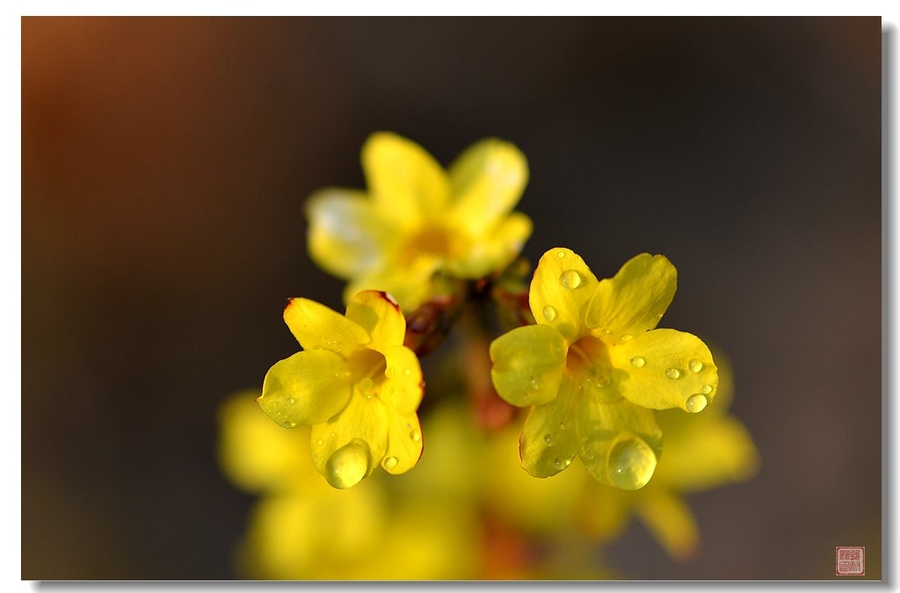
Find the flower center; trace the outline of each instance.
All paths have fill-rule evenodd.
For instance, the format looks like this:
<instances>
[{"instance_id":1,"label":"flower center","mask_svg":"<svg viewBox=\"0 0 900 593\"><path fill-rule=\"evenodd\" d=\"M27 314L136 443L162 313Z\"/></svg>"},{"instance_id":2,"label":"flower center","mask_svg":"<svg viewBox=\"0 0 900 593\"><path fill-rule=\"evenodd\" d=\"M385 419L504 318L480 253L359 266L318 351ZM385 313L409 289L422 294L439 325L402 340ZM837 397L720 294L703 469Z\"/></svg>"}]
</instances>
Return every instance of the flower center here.
<instances>
[{"instance_id":1,"label":"flower center","mask_svg":"<svg viewBox=\"0 0 900 593\"><path fill-rule=\"evenodd\" d=\"M377 396L385 379L386 363L385 357L380 353L374 350L364 349L354 354L347 362L351 372L351 381L356 386L356 390L367 399Z\"/></svg>"},{"instance_id":2,"label":"flower center","mask_svg":"<svg viewBox=\"0 0 900 593\"><path fill-rule=\"evenodd\" d=\"M437 226L428 226L412 238L404 247L401 253L400 259L404 265L411 265L415 260L424 255L445 259L449 256L450 250L450 241L447 232L443 229Z\"/></svg>"},{"instance_id":3,"label":"flower center","mask_svg":"<svg viewBox=\"0 0 900 593\"><path fill-rule=\"evenodd\" d=\"M601 403L612 403L620 400L621 396L616 388L617 383L609 356L607 345L601 340L592 336L584 336L569 346L566 362L566 369L578 387L579 393L595 398Z\"/></svg>"}]
</instances>

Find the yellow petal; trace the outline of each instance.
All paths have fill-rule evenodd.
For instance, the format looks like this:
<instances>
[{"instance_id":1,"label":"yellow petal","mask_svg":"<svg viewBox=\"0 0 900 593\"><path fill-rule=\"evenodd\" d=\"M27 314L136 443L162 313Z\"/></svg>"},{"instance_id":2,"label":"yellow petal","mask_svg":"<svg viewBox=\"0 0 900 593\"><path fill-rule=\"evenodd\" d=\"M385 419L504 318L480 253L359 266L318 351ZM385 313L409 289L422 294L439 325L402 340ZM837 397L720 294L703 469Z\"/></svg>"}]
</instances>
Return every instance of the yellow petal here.
<instances>
[{"instance_id":1,"label":"yellow petal","mask_svg":"<svg viewBox=\"0 0 900 593\"><path fill-rule=\"evenodd\" d=\"M352 487L364 478L370 475L383 459L387 446L388 422L388 411L384 403L376 397L368 398L356 389L350 400L341 412L324 423L314 425L311 430L310 443L312 460L316 468L333 487L341 489Z\"/></svg>"},{"instance_id":2,"label":"yellow petal","mask_svg":"<svg viewBox=\"0 0 900 593\"><path fill-rule=\"evenodd\" d=\"M422 303L430 299L433 295L433 288L432 275L440 266L440 262L433 258L427 258L417 262L415 266L407 267L392 265L374 273L365 275L350 281L344 291L344 300L349 303L355 295L364 290L375 290L385 292L398 302L403 312L410 312L414 310Z\"/></svg>"},{"instance_id":3,"label":"yellow petal","mask_svg":"<svg viewBox=\"0 0 900 593\"><path fill-rule=\"evenodd\" d=\"M475 279L484 277L504 268L519 255L533 228L532 220L522 213L514 212L483 235L468 240L465 252L447 262L448 272L458 277Z\"/></svg>"},{"instance_id":4,"label":"yellow petal","mask_svg":"<svg viewBox=\"0 0 900 593\"><path fill-rule=\"evenodd\" d=\"M548 403L531 408L520 436L519 447L522 467L532 476L542 478L552 476L567 468L579 450L579 443L577 438L575 413L578 407L578 396L575 386L569 378L565 377L560 384L559 395Z\"/></svg>"},{"instance_id":5,"label":"yellow petal","mask_svg":"<svg viewBox=\"0 0 900 593\"><path fill-rule=\"evenodd\" d=\"M450 182L454 198L450 216L453 225L466 229L472 235L480 235L497 223L499 219L511 211L518 202L528 179L528 167L524 155L511 143L492 138L480 141L463 152L449 167Z\"/></svg>"},{"instance_id":6,"label":"yellow petal","mask_svg":"<svg viewBox=\"0 0 900 593\"><path fill-rule=\"evenodd\" d=\"M661 488L647 488L637 506L636 511L655 538L670 555L677 559L685 559L691 556L697 549L699 542L699 533L691 510L682 498Z\"/></svg>"},{"instance_id":7,"label":"yellow petal","mask_svg":"<svg viewBox=\"0 0 900 593\"><path fill-rule=\"evenodd\" d=\"M662 433L656 422L653 411L633 404L623 398L617 401L605 403L592 398L581 399L576 415L578 439L581 444L579 456L592 476L601 482L626 490L636 490L647 484L653 475L662 451Z\"/></svg>"},{"instance_id":8,"label":"yellow petal","mask_svg":"<svg viewBox=\"0 0 900 593\"><path fill-rule=\"evenodd\" d=\"M530 308L537 322L555 327L570 343L586 333L584 322L586 309L598 285L597 279L580 256L565 248L555 248L547 251L540 259L530 287Z\"/></svg>"},{"instance_id":9,"label":"yellow petal","mask_svg":"<svg viewBox=\"0 0 900 593\"><path fill-rule=\"evenodd\" d=\"M284 319L290 330L304 350L324 349L334 352L345 358L351 355L361 347L369 342L370 338L364 329L344 316L321 304L305 298L292 298L284 311Z\"/></svg>"},{"instance_id":10,"label":"yellow petal","mask_svg":"<svg viewBox=\"0 0 900 593\"><path fill-rule=\"evenodd\" d=\"M397 475L407 472L417 464L423 451L422 431L417 417L415 413L404 416L391 413L388 423L387 449L381 461L382 468L390 474Z\"/></svg>"},{"instance_id":11,"label":"yellow petal","mask_svg":"<svg viewBox=\"0 0 900 593\"><path fill-rule=\"evenodd\" d=\"M746 428L732 416L707 414L688 416L677 410L657 413L666 435L666 454L658 470L660 479L672 487L686 492L704 490L726 484L746 480L755 474L759 466L759 454ZM665 422L676 414L686 418L680 424L681 430L668 430L671 423ZM717 400L712 407L719 405Z\"/></svg>"},{"instance_id":12,"label":"yellow petal","mask_svg":"<svg viewBox=\"0 0 900 593\"><path fill-rule=\"evenodd\" d=\"M421 368L418 358L412 350L402 345L394 345L386 348L384 352L386 364L385 377L379 396L387 404L398 414L404 416L414 414L420 403L423 395L424 385Z\"/></svg>"},{"instance_id":13,"label":"yellow petal","mask_svg":"<svg viewBox=\"0 0 900 593\"><path fill-rule=\"evenodd\" d=\"M520 407L543 404L550 401L556 397L565 368L566 356L566 344L561 334L550 325L532 325L514 329L491 342L490 355L493 365L491 372L491 378L499 396L509 403Z\"/></svg>"},{"instance_id":14,"label":"yellow petal","mask_svg":"<svg viewBox=\"0 0 900 593\"><path fill-rule=\"evenodd\" d=\"M677 274L675 267L663 256L644 253L634 257L624 264L617 274L611 279L605 279L600 282L586 313L586 322L589 328L596 328L616 342L625 334L635 336L655 327L673 299L676 290Z\"/></svg>"},{"instance_id":15,"label":"yellow petal","mask_svg":"<svg viewBox=\"0 0 900 593\"><path fill-rule=\"evenodd\" d=\"M257 390L247 390L231 396L220 405L218 411L219 430L216 449L218 462L226 476L239 487L250 492L272 491L285 489L299 478L297 468L302 467L307 455L308 430L285 430L273 423L255 402L261 393Z\"/></svg>"},{"instance_id":16,"label":"yellow petal","mask_svg":"<svg viewBox=\"0 0 900 593\"><path fill-rule=\"evenodd\" d=\"M659 409L678 408L691 412L700 412L715 398L718 382L717 368L708 347L697 336L671 329L657 329L636 335L633 339L610 348L611 361L618 371L619 390L623 396L635 404L648 408Z\"/></svg>"},{"instance_id":17,"label":"yellow petal","mask_svg":"<svg viewBox=\"0 0 900 593\"><path fill-rule=\"evenodd\" d=\"M379 132L369 137L362 149L362 163L370 193L379 212L405 227L412 228L419 225L423 220L436 217L447 204L450 190L446 173L433 157L416 143L393 133Z\"/></svg>"},{"instance_id":18,"label":"yellow petal","mask_svg":"<svg viewBox=\"0 0 900 593\"><path fill-rule=\"evenodd\" d=\"M366 347L384 353L387 347L402 344L404 340L406 328L406 323L398 303L382 291L370 291L358 292L351 300L347 308L346 317L361 327L367 332L371 340Z\"/></svg>"},{"instance_id":19,"label":"yellow petal","mask_svg":"<svg viewBox=\"0 0 900 593\"><path fill-rule=\"evenodd\" d=\"M346 362L335 353L324 350L302 351L273 365L264 378L262 395L256 400L273 421L287 428L320 423L337 414L347 403L351 391L350 374Z\"/></svg>"},{"instance_id":20,"label":"yellow petal","mask_svg":"<svg viewBox=\"0 0 900 593\"><path fill-rule=\"evenodd\" d=\"M393 230L390 224L379 215L372 203L364 193L359 191L330 188L314 193L306 204L306 213L309 223L307 239L310 256L316 264L333 275L344 278L350 278L378 269L383 265L384 257L393 240Z\"/></svg>"}]
</instances>

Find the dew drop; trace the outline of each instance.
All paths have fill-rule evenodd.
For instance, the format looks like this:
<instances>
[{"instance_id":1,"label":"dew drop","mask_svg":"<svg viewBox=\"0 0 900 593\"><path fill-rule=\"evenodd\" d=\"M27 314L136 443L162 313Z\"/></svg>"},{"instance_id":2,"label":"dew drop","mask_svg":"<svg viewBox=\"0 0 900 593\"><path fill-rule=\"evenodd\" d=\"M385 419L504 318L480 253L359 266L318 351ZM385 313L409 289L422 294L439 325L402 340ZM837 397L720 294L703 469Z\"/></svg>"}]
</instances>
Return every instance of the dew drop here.
<instances>
[{"instance_id":1,"label":"dew drop","mask_svg":"<svg viewBox=\"0 0 900 593\"><path fill-rule=\"evenodd\" d=\"M386 378L393 378L395 374L395 371L394 367L387 367L385 373Z\"/></svg>"},{"instance_id":2,"label":"dew drop","mask_svg":"<svg viewBox=\"0 0 900 593\"><path fill-rule=\"evenodd\" d=\"M384 459L383 463L383 467L387 470L391 470L395 468L398 464L398 459L392 456Z\"/></svg>"},{"instance_id":3,"label":"dew drop","mask_svg":"<svg viewBox=\"0 0 900 593\"><path fill-rule=\"evenodd\" d=\"M559 429L561 430L565 430L565 423L560 423L559 425Z\"/></svg>"},{"instance_id":4,"label":"dew drop","mask_svg":"<svg viewBox=\"0 0 900 593\"><path fill-rule=\"evenodd\" d=\"M297 426L297 423L292 421L286 421L282 424L284 428L289 429L293 428Z\"/></svg>"},{"instance_id":5,"label":"dew drop","mask_svg":"<svg viewBox=\"0 0 900 593\"><path fill-rule=\"evenodd\" d=\"M709 394L713 391L713 387L710 385L704 385L701 389L701 393L705 395Z\"/></svg>"},{"instance_id":6,"label":"dew drop","mask_svg":"<svg viewBox=\"0 0 900 593\"><path fill-rule=\"evenodd\" d=\"M317 439L316 441L316 445L318 446L322 446L324 443L325 442L321 439Z\"/></svg>"},{"instance_id":7,"label":"dew drop","mask_svg":"<svg viewBox=\"0 0 900 593\"><path fill-rule=\"evenodd\" d=\"M601 388L609 386L611 381L609 377L605 375L601 375L597 380L596 385Z\"/></svg>"},{"instance_id":8,"label":"dew drop","mask_svg":"<svg viewBox=\"0 0 900 593\"><path fill-rule=\"evenodd\" d=\"M694 413L699 413L708 405L708 401L704 394L692 394L687 400L685 404L688 411Z\"/></svg>"},{"instance_id":9,"label":"dew drop","mask_svg":"<svg viewBox=\"0 0 900 593\"><path fill-rule=\"evenodd\" d=\"M409 435L411 440L415 442L419 442L421 439L421 434L416 430L412 430Z\"/></svg>"},{"instance_id":10,"label":"dew drop","mask_svg":"<svg viewBox=\"0 0 900 593\"><path fill-rule=\"evenodd\" d=\"M641 368L642 367L646 364L646 360L642 357L635 357L630 360L631 365L637 368Z\"/></svg>"},{"instance_id":11,"label":"dew drop","mask_svg":"<svg viewBox=\"0 0 900 593\"><path fill-rule=\"evenodd\" d=\"M555 468L561 470L567 468L571 463L571 459L556 458L553 463Z\"/></svg>"},{"instance_id":12,"label":"dew drop","mask_svg":"<svg viewBox=\"0 0 900 593\"><path fill-rule=\"evenodd\" d=\"M390 383L385 386L385 390L388 395L389 393L389 395L394 393L394 387L392 383Z\"/></svg>"},{"instance_id":13,"label":"dew drop","mask_svg":"<svg viewBox=\"0 0 900 593\"><path fill-rule=\"evenodd\" d=\"M578 288L582 282L582 277L578 271L570 269L562 272L559 279L562 286L570 290Z\"/></svg>"},{"instance_id":14,"label":"dew drop","mask_svg":"<svg viewBox=\"0 0 900 593\"><path fill-rule=\"evenodd\" d=\"M657 462L656 456L648 444L637 436L627 436L614 445L609 454L607 461L608 476L611 484L617 487L627 490L636 490L648 483L654 472Z\"/></svg>"},{"instance_id":15,"label":"dew drop","mask_svg":"<svg viewBox=\"0 0 900 593\"><path fill-rule=\"evenodd\" d=\"M537 378L532 377L530 381L530 385L533 390L537 390L539 388L540 384Z\"/></svg>"},{"instance_id":16,"label":"dew drop","mask_svg":"<svg viewBox=\"0 0 900 593\"><path fill-rule=\"evenodd\" d=\"M360 385L363 390L367 391L371 389L373 389L372 388L374 384L371 378L366 378L361 381Z\"/></svg>"},{"instance_id":17,"label":"dew drop","mask_svg":"<svg viewBox=\"0 0 900 593\"><path fill-rule=\"evenodd\" d=\"M370 465L370 454L368 445L363 440L356 439L335 451L328 459L326 463L326 479L333 487L341 489L348 488L358 483L368 473Z\"/></svg>"},{"instance_id":18,"label":"dew drop","mask_svg":"<svg viewBox=\"0 0 900 593\"><path fill-rule=\"evenodd\" d=\"M691 360L689 364L689 368L693 373L697 373L701 372L704 367L703 363L698 360Z\"/></svg>"},{"instance_id":19,"label":"dew drop","mask_svg":"<svg viewBox=\"0 0 900 593\"><path fill-rule=\"evenodd\" d=\"M545 443L549 446L553 446L553 441L552 437L549 433L544 435L544 439Z\"/></svg>"},{"instance_id":20,"label":"dew drop","mask_svg":"<svg viewBox=\"0 0 900 593\"><path fill-rule=\"evenodd\" d=\"M633 336L630 334L623 334L620 338L619 342L623 343L627 342L633 339Z\"/></svg>"},{"instance_id":21,"label":"dew drop","mask_svg":"<svg viewBox=\"0 0 900 593\"><path fill-rule=\"evenodd\" d=\"M559 251L557 252L557 256L560 260L561 259L565 258L566 254L566 252L564 251Z\"/></svg>"},{"instance_id":22,"label":"dew drop","mask_svg":"<svg viewBox=\"0 0 900 593\"><path fill-rule=\"evenodd\" d=\"M404 376L408 376L407 377L411 376L412 372L413 371L409 368L405 368L403 371Z\"/></svg>"},{"instance_id":23,"label":"dew drop","mask_svg":"<svg viewBox=\"0 0 900 593\"><path fill-rule=\"evenodd\" d=\"M604 328L603 330L602 328L600 333L603 335L608 336L612 334L612 332L610 329Z\"/></svg>"},{"instance_id":24,"label":"dew drop","mask_svg":"<svg viewBox=\"0 0 900 593\"><path fill-rule=\"evenodd\" d=\"M552 321L557 317L557 312L555 308L549 305L544 307L542 312L544 317L547 321Z\"/></svg>"},{"instance_id":25,"label":"dew drop","mask_svg":"<svg viewBox=\"0 0 900 593\"><path fill-rule=\"evenodd\" d=\"M676 368L668 368L665 373L668 378L673 379L679 379L682 375L680 370Z\"/></svg>"},{"instance_id":26,"label":"dew drop","mask_svg":"<svg viewBox=\"0 0 900 593\"><path fill-rule=\"evenodd\" d=\"M293 405L296 401L294 398L290 397L286 400L286 403L289 405Z\"/></svg>"}]
</instances>

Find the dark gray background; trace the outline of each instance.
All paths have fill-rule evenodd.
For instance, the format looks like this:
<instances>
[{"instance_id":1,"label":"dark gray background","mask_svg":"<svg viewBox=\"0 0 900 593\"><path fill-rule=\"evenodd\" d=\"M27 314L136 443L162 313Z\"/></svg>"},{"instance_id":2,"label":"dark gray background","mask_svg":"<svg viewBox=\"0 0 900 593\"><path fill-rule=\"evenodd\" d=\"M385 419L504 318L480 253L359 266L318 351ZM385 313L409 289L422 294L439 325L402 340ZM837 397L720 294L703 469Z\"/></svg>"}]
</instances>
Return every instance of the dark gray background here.
<instances>
[{"instance_id":1,"label":"dark gray background","mask_svg":"<svg viewBox=\"0 0 900 593\"><path fill-rule=\"evenodd\" d=\"M534 261L553 245L573 248L603 277L639 251L665 253L679 269L679 291L664 321L705 337L732 357L736 384L734 412L750 428L763 464L755 480L693 496L704 545L696 560L676 564L638 524L608 550L616 568L639 579L833 579L833 549L840 545L866 545L869 578L880 578L882 381L881 20L877 18L275 18L23 18L22 23L22 579L232 579L230 557L252 501L221 477L214 458L216 407L230 392L260 385L267 367L297 347L280 318L286 297L303 295L339 308L342 283L314 267L305 252L304 198L323 185L364 186L357 153L370 132L389 129L411 137L446 164L470 143L491 134L517 143L529 160L531 179L519 207L536 221L524 253Z\"/></svg>"}]
</instances>

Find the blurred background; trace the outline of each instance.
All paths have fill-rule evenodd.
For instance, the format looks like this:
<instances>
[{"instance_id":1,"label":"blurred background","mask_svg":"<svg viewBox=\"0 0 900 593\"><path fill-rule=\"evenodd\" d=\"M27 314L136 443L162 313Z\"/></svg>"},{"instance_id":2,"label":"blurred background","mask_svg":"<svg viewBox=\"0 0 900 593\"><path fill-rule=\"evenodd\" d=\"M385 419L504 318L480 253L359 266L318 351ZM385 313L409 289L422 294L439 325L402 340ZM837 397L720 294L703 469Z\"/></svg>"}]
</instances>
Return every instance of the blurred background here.
<instances>
[{"instance_id":1,"label":"blurred background","mask_svg":"<svg viewBox=\"0 0 900 593\"><path fill-rule=\"evenodd\" d=\"M305 296L340 309L343 283L315 267L306 253L303 205L309 193L328 184L364 188L358 150L371 131L392 130L419 142L444 165L481 137L497 136L514 142L529 159L530 182L518 207L536 222L523 253L534 262L549 247L566 246L580 253L599 277L611 276L630 256L646 251L666 254L679 270L679 289L663 324L700 335L730 356L736 385L732 412L750 429L762 459L756 479L691 497L703 541L699 555L681 563L668 557L638 523L607 548L608 561L631 579L832 579L835 546L866 546L868 578L881 578L882 473L882 381L881 18L22 18L22 579L235 579L232 557L254 499L227 482L216 463L216 409L231 392L259 387L269 366L297 349L280 316L287 297Z\"/></svg>"}]
</instances>

